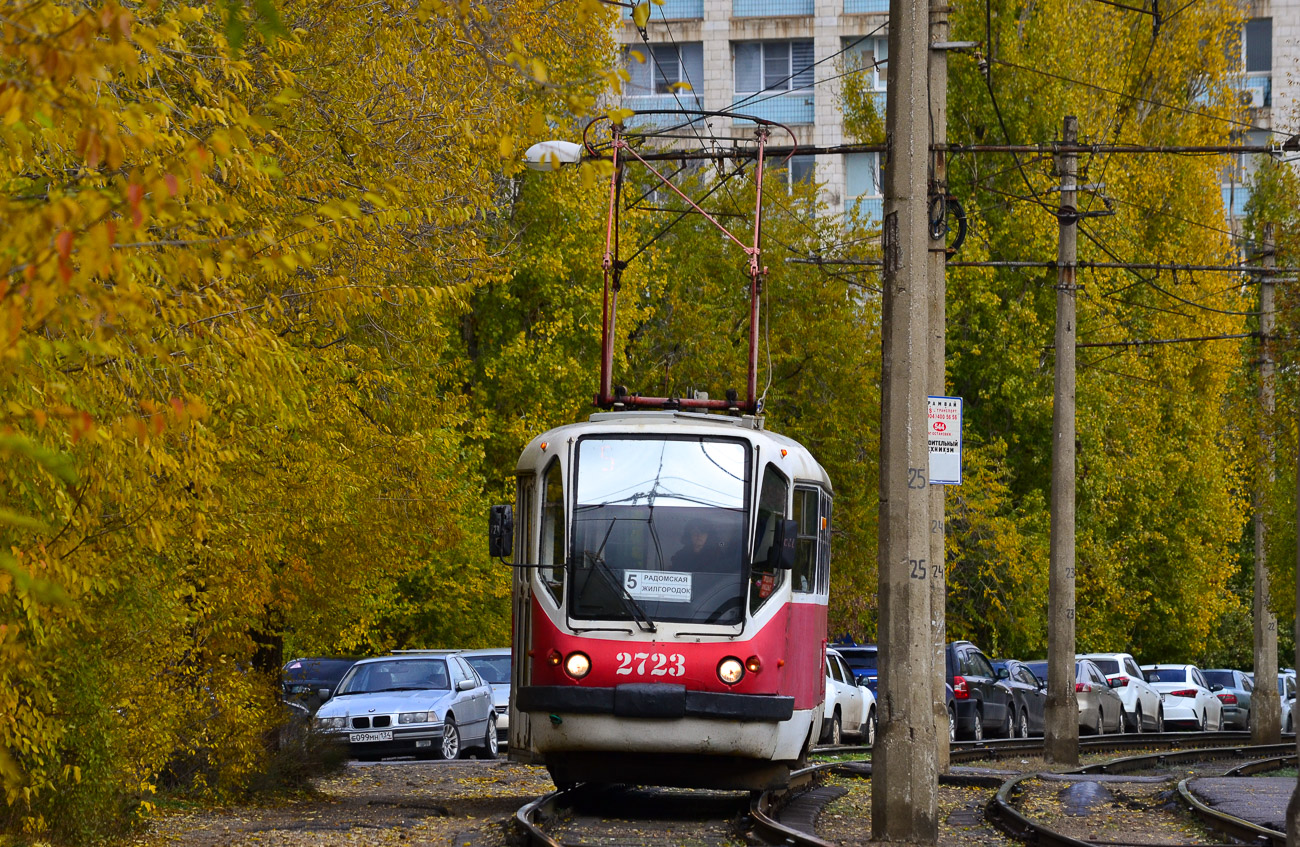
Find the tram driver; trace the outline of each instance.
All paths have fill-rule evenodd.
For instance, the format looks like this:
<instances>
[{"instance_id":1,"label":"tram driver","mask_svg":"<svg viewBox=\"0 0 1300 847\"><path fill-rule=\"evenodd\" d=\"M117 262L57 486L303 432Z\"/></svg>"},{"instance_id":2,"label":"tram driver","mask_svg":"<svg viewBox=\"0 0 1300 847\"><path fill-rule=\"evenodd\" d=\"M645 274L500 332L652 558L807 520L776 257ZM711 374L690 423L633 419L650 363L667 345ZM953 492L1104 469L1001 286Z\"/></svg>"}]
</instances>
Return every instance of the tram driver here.
<instances>
[{"instance_id":1,"label":"tram driver","mask_svg":"<svg viewBox=\"0 0 1300 847\"><path fill-rule=\"evenodd\" d=\"M706 570L718 555L718 546L709 544L711 534L710 527L707 521L701 518L694 518L687 522L684 537L684 545L673 555L672 564L675 569L692 572Z\"/></svg>"}]
</instances>

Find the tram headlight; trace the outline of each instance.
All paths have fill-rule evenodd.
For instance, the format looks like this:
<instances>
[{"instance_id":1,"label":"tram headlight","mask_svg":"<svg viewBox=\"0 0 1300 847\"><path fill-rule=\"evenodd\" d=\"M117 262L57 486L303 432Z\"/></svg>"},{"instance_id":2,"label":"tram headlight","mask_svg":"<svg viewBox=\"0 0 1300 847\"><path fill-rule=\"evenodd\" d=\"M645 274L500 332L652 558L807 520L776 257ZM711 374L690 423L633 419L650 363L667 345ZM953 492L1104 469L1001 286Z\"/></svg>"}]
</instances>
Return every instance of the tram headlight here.
<instances>
[{"instance_id":1,"label":"tram headlight","mask_svg":"<svg viewBox=\"0 0 1300 847\"><path fill-rule=\"evenodd\" d=\"M762 670L762 665L761 661L757 655L753 655L748 658L745 663L746 670L750 673L757 674Z\"/></svg>"},{"instance_id":2,"label":"tram headlight","mask_svg":"<svg viewBox=\"0 0 1300 847\"><path fill-rule=\"evenodd\" d=\"M567 674L576 680L584 678L591 671L591 665L589 657L583 653L579 652L570 653L565 662L565 669Z\"/></svg>"},{"instance_id":3,"label":"tram headlight","mask_svg":"<svg viewBox=\"0 0 1300 847\"><path fill-rule=\"evenodd\" d=\"M728 685L733 685L739 682L743 678L745 671L745 667L739 659L734 657L726 657L718 665L717 672L719 679L724 683Z\"/></svg>"}]
</instances>

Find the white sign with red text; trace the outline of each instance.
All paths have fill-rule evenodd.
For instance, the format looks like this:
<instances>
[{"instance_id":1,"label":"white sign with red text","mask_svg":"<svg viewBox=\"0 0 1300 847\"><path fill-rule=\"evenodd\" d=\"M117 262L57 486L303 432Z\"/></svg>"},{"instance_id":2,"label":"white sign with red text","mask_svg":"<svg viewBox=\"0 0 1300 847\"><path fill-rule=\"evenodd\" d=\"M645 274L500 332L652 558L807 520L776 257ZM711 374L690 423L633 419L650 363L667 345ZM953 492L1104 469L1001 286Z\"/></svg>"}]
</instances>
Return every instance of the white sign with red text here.
<instances>
[{"instance_id":1,"label":"white sign with red text","mask_svg":"<svg viewBox=\"0 0 1300 847\"><path fill-rule=\"evenodd\" d=\"M962 397L928 396L928 407L929 483L937 485L961 485L961 449Z\"/></svg>"}]
</instances>

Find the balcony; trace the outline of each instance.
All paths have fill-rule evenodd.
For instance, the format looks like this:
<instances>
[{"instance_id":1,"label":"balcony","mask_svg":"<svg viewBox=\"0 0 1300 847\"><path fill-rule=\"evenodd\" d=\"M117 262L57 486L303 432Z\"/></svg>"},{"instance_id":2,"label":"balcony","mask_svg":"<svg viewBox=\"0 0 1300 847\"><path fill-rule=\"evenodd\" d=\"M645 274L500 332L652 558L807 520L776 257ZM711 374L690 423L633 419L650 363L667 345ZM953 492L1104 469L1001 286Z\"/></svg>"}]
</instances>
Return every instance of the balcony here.
<instances>
[{"instance_id":1,"label":"balcony","mask_svg":"<svg viewBox=\"0 0 1300 847\"><path fill-rule=\"evenodd\" d=\"M864 195L856 197L849 197L846 201L846 214L856 214L863 223L868 226L878 226L883 216L883 197L876 197Z\"/></svg>"},{"instance_id":2,"label":"balcony","mask_svg":"<svg viewBox=\"0 0 1300 847\"><path fill-rule=\"evenodd\" d=\"M877 14L889 12L889 0L844 0L843 5L843 14Z\"/></svg>"},{"instance_id":3,"label":"balcony","mask_svg":"<svg viewBox=\"0 0 1300 847\"><path fill-rule=\"evenodd\" d=\"M651 3L650 16L650 21L670 20L703 19L703 0L666 0L662 5ZM623 17L629 21L632 17L632 9L624 9Z\"/></svg>"},{"instance_id":4,"label":"balcony","mask_svg":"<svg viewBox=\"0 0 1300 847\"><path fill-rule=\"evenodd\" d=\"M814 12L814 0L732 0L732 17L739 17L811 16Z\"/></svg>"},{"instance_id":5,"label":"balcony","mask_svg":"<svg viewBox=\"0 0 1300 847\"><path fill-rule=\"evenodd\" d=\"M773 96L771 92L752 95L735 95L732 108L736 111L744 114L787 125L810 124L814 123L814 94L810 91ZM737 119L737 123L751 123L751 121Z\"/></svg>"},{"instance_id":6,"label":"balcony","mask_svg":"<svg viewBox=\"0 0 1300 847\"><path fill-rule=\"evenodd\" d=\"M1225 214L1231 219L1240 219L1245 217L1245 208L1250 196L1250 191L1247 186L1240 184L1224 184L1222 188L1222 201Z\"/></svg>"},{"instance_id":7,"label":"balcony","mask_svg":"<svg viewBox=\"0 0 1300 847\"><path fill-rule=\"evenodd\" d=\"M622 107L636 111L657 110L702 109L701 100L699 96L689 91L683 91L677 95L667 94L623 97L621 103ZM662 128L683 123L690 120L690 116L682 115L661 114L655 115L634 116L626 122L629 127L644 126ZM704 120L697 115L694 120Z\"/></svg>"}]
</instances>

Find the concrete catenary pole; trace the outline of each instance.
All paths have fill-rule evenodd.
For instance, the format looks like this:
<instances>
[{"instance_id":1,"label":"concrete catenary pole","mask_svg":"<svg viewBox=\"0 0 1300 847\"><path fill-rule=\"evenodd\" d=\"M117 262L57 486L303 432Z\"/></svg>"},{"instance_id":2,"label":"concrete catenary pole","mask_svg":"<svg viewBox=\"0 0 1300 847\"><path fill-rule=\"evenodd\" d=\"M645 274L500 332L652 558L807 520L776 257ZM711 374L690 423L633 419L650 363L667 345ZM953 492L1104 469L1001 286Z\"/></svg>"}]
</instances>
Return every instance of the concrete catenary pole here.
<instances>
[{"instance_id":1,"label":"concrete catenary pole","mask_svg":"<svg viewBox=\"0 0 1300 847\"><path fill-rule=\"evenodd\" d=\"M1075 679L1075 397L1077 222L1077 155L1070 151L1059 156L1060 187L1058 269L1056 300L1054 407L1050 505L1051 512L1050 533L1048 634L1048 691L1045 720L1045 757L1049 763L1077 765L1079 732ZM1068 115L1064 120L1063 144L1076 145L1078 133L1077 118Z\"/></svg>"},{"instance_id":2,"label":"concrete catenary pole","mask_svg":"<svg viewBox=\"0 0 1300 847\"><path fill-rule=\"evenodd\" d=\"M927 363L929 339L926 285L928 247L927 176L929 162L928 49L928 0L890 0L884 220L883 224L882 417L880 470L879 553L880 734L875 745L872 802L872 827L875 840L935 844L938 833L937 772L932 700L935 674L930 607Z\"/></svg>"},{"instance_id":3,"label":"concrete catenary pole","mask_svg":"<svg viewBox=\"0 0 1300 847\"><path fill-rule=\"evenodd\" d=\"M1295 569L1295 628L1296 646L1294 667L1300 668L1300 443L1298 443L1296 457L1296 502L1295 527L1297 542ZM1300 847L1300 774L1286 813L1286 847ZM1300 733L1296 734L1297 754L1300 755Z\"/></svg>"},{"instance_id":4,"label":"concrete catenary pole","mask_svg":"<svg viewBox=\"0 0 1300 847\"><path fill-rule=\"evenodd\" d=\"M1275 409L1274 390L1274 365L1272 359L1272 340L1274 325L1274 282L1271 274L1264 274L1261 281L1259 305L1260 313L1260 334L1259 393L1262 422L1259 429L1263 461L1267 470L1257 478L1254 496L1254 599L1253 603L1254 669L1257 683L1252 698L1250 725L1252 744L1280 744L1280 697L1275 683L1278 665L1277 646L1277 620L1270 608L1266 545L1265 515L1268 489L1276 476L1273 469L1274 451L1270 433ZM1276 266L1272 224L1265 224L1263 228L1263 267L1268 270Z\"/></svg>"},{"instance_id":5,"label":"concrete catenary pole","mask_svg":"<svg viewBox=\"0 0 1300 847\"><path fill-rule=\"evenodd\" d=\"M949 766L951 727L946 702L946 604L945 485L931 485L930 490L930 507L931 619L935 667L933 705L936 727L936 764L939 773L947 773ZM946 396L946 228L941 217L938 228L932 216L928 260L928 312L931 338L928 367L931 394ZM949 28L947 0L931 0L929 71L930 83L929 88L931 125L934 143L947 144L947 43ZM930 195L941 197L939 209L945 208L943 199L947 195L946 154L942 149L932 153Z\"/></svg>"}]
</instances>

